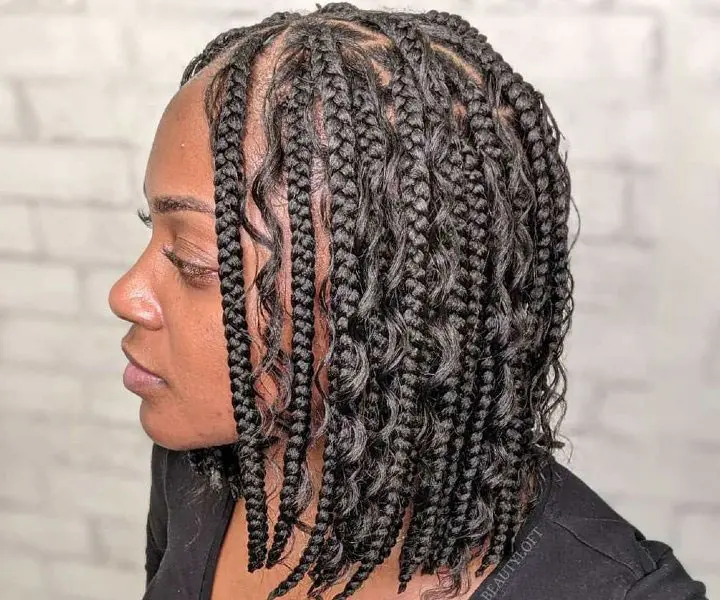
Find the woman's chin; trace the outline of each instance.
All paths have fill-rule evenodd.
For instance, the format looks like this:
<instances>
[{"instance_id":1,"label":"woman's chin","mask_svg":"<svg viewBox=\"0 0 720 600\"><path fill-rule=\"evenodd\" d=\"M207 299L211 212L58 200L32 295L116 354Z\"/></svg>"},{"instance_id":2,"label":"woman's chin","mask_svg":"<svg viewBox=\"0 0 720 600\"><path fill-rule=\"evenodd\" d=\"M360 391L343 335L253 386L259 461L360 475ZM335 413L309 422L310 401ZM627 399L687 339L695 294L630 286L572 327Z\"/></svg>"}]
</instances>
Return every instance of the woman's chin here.
<instances>
[{"instance_id":1,"label":"woman's chin","mask_svg":"<svg viewBox=\"0 0 720 600\"><path fill-rule=\"evenodd\" d=\"M198 431L197 427L174 415L165 414L156 407L144 400L140 407L139 416L141 425L147 436L155 443L169 450L184 451L226 444L235 441L234 427L230 427L228 432L219 431L217 427L211 427L209 432Z\"/></svg>"}]
</instances>

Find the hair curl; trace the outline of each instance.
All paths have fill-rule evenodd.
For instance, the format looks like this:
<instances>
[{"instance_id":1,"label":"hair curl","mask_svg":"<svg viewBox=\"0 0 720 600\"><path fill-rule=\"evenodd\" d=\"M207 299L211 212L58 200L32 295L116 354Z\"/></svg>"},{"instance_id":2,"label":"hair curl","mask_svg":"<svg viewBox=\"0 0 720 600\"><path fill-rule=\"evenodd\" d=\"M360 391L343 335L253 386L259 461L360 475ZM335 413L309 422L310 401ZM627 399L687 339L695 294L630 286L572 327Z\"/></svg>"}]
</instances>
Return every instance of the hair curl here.
<instances>
[{"instance_id":1,"label":"hair curl","mask_svg":"<svg viewBox=\"0 0 720 600\"><path fill-rule=\"evenodd\" d=\"M188 453L196 469L226 482L246 502L250 571L278 563L309 499L306 453L311 440L311 400L314 386L322 396L323 469L316 519L298 565L267 598L285 595L310 571L312 595L324 592L355 567L338 600L351 596L395 547L407 508L413 512L400 555L399 592L416 573L448 572L446 584L426 597L457 595L466 580L468 564L485 550L479 573L512 552L514 538L533 502L536 477L559 446L557 428L564 415L566 379L560 356L573 311L567 223L571 203L569 174L559 148L560 133L542 95L515 73L476 29L459 16L435 11L423 13L363 11L347 3L331 3L310 14L278 13L256 25L219 34L185 69L182 85L215 60L223 59L206 98L215 168L216 225L224 322L238 443ZM246 182L242 144L253 60L282 31L285 35L263 116L269 149L254 181ZM321 159L330 245L330 271L323 279L321 311L330 335L330 350L314 370L315 243L310 205L313 163ZM252 370L245 312L239 226L271 252L255 281L269 324L262 333L267 350L260 365ZM276 284L283 248L282 232L266 200L283 177L287 182L287 202L292 238L292 353L287 357L279 345L283 311ZM270 549L265 491L265 451L280 435L286 437L279 516ZM268 422L254 395L254 382L262 371L273 377L285 401ZM271 234L263 236L245 217L245 199L249 187ZM318 369L328 368L328 390L319 389Z\"/></svg>"}]
</instances>

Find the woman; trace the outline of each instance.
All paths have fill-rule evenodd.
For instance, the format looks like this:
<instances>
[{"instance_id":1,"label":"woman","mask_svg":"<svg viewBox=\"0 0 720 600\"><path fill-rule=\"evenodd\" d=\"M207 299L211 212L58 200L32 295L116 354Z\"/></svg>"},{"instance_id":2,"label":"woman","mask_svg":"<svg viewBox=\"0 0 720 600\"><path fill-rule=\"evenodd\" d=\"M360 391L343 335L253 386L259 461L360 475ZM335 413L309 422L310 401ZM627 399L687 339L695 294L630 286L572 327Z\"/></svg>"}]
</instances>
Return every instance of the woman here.
<instances>
[{"instance_id":1,"label":"woman","mask_svg":"<svg viewBox=\"0 0 720 600\"><path fill-rule=\"evenodd\" d=\"M132 324L121 345L130 362L123 377L126 386L141 397L140 422L153 441L151 498L148 525L146 599L244 599L324 597L370 599L702 599L706 588L688 576L667 545L646 538L552 456L565 403L565 377L560 358L572 311L567 222L571 204L569 174L558 151L559 133L541 94L515 74L478 31L456 15L373 12L331 3L308 15L278 13L256 25L224 32L191 62L158 127L144 180L149 212L139 213L153 234L142 256L109 292L113 312Z\"/></svg>"}]
</instances>

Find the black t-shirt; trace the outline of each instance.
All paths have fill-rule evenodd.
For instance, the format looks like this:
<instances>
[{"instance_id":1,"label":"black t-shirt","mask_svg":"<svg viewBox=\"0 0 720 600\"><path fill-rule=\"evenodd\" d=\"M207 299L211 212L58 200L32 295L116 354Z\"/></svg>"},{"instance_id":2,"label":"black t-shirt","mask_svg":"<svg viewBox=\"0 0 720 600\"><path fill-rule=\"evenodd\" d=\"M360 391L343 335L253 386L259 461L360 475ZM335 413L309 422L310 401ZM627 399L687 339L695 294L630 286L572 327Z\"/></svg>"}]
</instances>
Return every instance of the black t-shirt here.
<instances>
[{"instance_id":1,"label":"black t-shirt","mask_svg":"<svg viewBox=\"0 0 720 600\"><path fill-rule=\"evenodd\" d=\"M495 568L471 596L471 600L707 600L705 584L690 578L667 544L650 540L617 513L577 476L553 459L543 472L536 502L518 534L514 553ZM147 586L143 600L209 600L220 548L233 511L234 502L228 490L197 492L201 477L193 472L183 452L169 451L154 444L152 454L152 483L147 528L146 572Z\"/></svg>"}]
</instances>

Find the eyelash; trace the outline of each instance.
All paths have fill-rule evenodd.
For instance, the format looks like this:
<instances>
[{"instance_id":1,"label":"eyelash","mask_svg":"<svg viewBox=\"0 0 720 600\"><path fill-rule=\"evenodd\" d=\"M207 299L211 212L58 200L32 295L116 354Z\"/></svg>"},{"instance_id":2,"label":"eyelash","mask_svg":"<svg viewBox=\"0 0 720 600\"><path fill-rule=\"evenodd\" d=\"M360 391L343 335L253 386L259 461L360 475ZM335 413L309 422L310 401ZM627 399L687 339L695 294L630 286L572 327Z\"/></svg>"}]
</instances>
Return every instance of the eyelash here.
<instances>
[{"instance_id":1,"label":"eyelash","mask_svg":"<svg viewBox=\"0 0 720 600\"><path fill-rule=\"evenodd\" d=\"M197 284L204 279L206 280L215 273L213 270L203 266L192 263L181 258L169 246L164 246L161 251L178 270L181 276L188 282ZM152 229L152 220L148 212L142 209L137 209L137 215L146 227Z\"/></svg>"},{"instance_id":2,"label":"eyelash","mask_svg":"<svg viewBox=\"0 0 720 600\"><path fill-rule=\"evenodd\" d=\"M146 210L142 209L138 209L137 214L139 218L144 225L152 230L152 220L149 214Z\"/></svg>"},{"instance_id":3,"label":"eyelash","mask_svg":"<svg viewBox=\"0 0 720 600\"><path fill-rule=\"evenodd\" d=\"M189 262L182 259L169 247L163 247L162 252L178 270L183 278L191 282L195 282L205 280L215 272L212 269Z\"/></svg>"}]
</instances>

